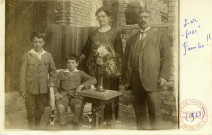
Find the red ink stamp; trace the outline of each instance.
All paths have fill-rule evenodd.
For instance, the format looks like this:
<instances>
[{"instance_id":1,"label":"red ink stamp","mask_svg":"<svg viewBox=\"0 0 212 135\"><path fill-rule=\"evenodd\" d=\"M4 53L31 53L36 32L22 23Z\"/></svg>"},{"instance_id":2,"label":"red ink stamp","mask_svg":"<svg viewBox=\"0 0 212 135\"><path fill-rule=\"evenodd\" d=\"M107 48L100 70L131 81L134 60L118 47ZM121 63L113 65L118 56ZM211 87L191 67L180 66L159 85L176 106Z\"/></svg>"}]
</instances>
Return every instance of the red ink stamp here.
<instances>
[{"instance_id":1,"label":"red ink stamp","mask_svg":"<svg viewBox=\"0 0 212 135\"><path fill-rule=\"evenodd\" d=\"M208 115L207 109L206 108L204 104L203 104L199 101L195 99L187 99L180 103L180 113L179 111L180 117L180 127L186 130L190 131L194 131L198 130L204 126L207 121Z\"/></svg>"}]
</instances>

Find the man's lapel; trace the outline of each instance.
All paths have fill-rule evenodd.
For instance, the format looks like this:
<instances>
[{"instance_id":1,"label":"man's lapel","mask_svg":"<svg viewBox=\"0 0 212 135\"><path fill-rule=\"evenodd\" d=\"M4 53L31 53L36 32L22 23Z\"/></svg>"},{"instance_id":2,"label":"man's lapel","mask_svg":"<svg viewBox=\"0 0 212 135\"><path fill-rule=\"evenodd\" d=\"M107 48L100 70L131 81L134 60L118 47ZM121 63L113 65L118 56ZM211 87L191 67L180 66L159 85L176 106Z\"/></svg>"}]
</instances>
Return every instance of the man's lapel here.
<instances>
[{"instance_id":1,"label":"man's lapel","mask_svg":"<svg viewBox=\"0 0 212 135\"><path fill-rule=\"evenodd\" d=\"M140 32L139 31L135 34L136 35L132 37L132 41L130 45L131 45L131 49L129 53L130 55L131 53L130 61L131 59L131 66L133 63L132 58L134 58L134 53L135 55L134 51L135 53L136 44L137 40L141 40L139 39L140 37Z\"/></svg>"},{"instance_id":2,"label":"man's lapel","mask_svg":"<svg viewBox=\"0 0 212 135\"><path fill-rule=\"evenodd\" d=\"M140 36L140 32L137 32L135 35L135 37L134 35L131 43L132 50L134 53L134 51L136 44L138 38L139 40Z\"/></svg>"},{"instance_id":3,"label":"man's lapel","mask_svg":"<svg viewBox=\"0 0 212 135\"><path fill-rule=\"evenodd\" d=\"M148 29L148 31L145 38L144 38L141 51L143 51L144 47L146 47L147 43L150 39L152 34L152 30L151 27L149 31Z\"/></svg>"}]
</instances>

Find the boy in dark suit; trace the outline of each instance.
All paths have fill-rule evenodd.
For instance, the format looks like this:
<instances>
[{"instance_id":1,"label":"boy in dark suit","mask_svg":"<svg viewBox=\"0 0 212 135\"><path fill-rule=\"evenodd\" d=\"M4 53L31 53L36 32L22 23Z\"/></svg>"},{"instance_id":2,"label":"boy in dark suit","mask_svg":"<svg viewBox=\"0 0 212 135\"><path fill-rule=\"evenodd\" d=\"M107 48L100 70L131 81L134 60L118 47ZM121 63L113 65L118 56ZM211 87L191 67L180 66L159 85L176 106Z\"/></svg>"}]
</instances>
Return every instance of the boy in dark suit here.
<instances>
[{"instance_id":1,"label":"boy in dark suit","mask_svg":"<svg viewBox=\"0 0 212 135\"><path fill-rule=\"evenodd\" d=\"M44 50L43 47L45 43L45 36L43 33L37 32L33 32L31 36L31 40L33 47L32 49L23 55L22 59L22 63L20 73L20 92L23 97L25 97L25 102L27 113L28 124L30 129L38 128L40 124L41 116L43 113L48 100L47 91L48 84L53 86L55 81L56 81L56 70L52 55ZM49 75L49 80L48 77L48 73Z\"/></svg>"},{"instance_id":2,"label":"boy in dark suit","mask_svg":"<svg viewBox=\"0 0 212 135\"><path fill-rule=\"evenodd\" d=\"M78 57L74 55L70 55L66 60L67 64L67 69L63 70L58 73L57 82L55 90L56 105L58 116L59 114L59 120L61 127L67 126L66 125L66 120L65 111L69 105L74 112L73 125L74 130L79 128L79 123L81 115L83 110L81 109L83 108L82 103L83 98L76 93L79 92L84 88L89 88L89 86L93 85L96 83L96 79L93 77L86 74L85 72L77 70L78 63L79 61Z\"/></svg>"}]
</instances>

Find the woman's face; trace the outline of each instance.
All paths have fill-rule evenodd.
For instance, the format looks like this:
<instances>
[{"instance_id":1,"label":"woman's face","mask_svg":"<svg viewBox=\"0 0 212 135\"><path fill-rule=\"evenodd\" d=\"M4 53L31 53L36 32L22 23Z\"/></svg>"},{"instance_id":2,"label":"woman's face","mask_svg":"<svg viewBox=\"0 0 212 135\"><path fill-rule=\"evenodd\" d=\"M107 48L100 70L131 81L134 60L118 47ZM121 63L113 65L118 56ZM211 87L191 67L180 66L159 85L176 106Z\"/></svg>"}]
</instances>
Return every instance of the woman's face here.
<instances>
[{"instance_id":1,"label":"woman's face","mask_svg":"<svg viewBox=\"0 0 212 135\"><path fill-rule=\"evenodd\" d=\"M97 15L97 20L100 26L108 25L108 22L109 18L104 11L100 11Z\"/></svg>"}]
</instances>

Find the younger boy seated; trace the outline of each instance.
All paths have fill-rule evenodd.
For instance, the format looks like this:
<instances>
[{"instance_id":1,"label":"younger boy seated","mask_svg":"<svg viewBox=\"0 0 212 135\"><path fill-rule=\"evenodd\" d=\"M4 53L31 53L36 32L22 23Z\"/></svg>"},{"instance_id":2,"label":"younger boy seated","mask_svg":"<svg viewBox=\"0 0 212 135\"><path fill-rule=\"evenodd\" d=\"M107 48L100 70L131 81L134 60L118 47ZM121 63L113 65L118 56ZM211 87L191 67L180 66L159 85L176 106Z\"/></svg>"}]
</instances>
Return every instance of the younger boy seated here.
<instances>
[{"instance_id":1,"label":"younger boy seated","mask_svg":"<svg viewBox=\"0 0 212 135\"><path fill-rule=\"evenodd\" d=\"M55 92L56 104L57 112L59 116L59 120L61 127L62 127L66 126L66 122L67 122L65 114L65 110L66 112L68 105L73 110L74 114L73 123L73 127L74 129L78 129L79 127L79 123L82 111L82 102L83 98L76 93L82 90L82 88L89 88L89 86L93 85L96 83L96 79L94 77L90 76L84 72L82 71L77 70L78 63L79 61L78 57L74 55L70 55L66 60L67 64L67 69L64 70L59 72L57 78L57 82Z\"/></svg>"}]
</instances>

